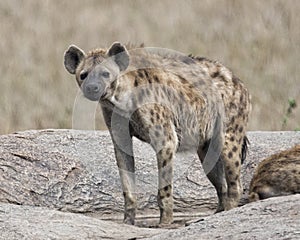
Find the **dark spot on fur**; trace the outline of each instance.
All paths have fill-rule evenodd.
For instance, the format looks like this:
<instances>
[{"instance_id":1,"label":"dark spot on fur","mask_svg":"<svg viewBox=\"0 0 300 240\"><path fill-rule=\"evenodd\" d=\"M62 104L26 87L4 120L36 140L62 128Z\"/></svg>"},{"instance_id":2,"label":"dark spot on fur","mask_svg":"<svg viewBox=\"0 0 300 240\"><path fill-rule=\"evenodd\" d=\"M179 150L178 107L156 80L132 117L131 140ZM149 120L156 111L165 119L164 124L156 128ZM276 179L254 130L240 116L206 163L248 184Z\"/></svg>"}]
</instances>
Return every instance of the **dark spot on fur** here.
<instances>
[{"instance_id":1,"label":"dark spot on fur","mask_svg":"<svg viewBox=\"0 0 300 240\"><path fill-rule=\"evenodd\" d=\"M169 155L170 155L171 151L171 149L169 148L166 149L166 154Z\"/></svg>"},{"instance_id":2,"label":"dark spot on fur","mask_svg":"<svg viewBox=\"0 0 300 240\"><path fill-rule=\"evenodd\" d=\"M165 159L163 162L163 167L165 167L167 165L167 161Z\"/></svg>"},{"instance_id":3,"label":"dark spot on fur","mask_svg":"<svg viewBox=\"0 0 300 240\"><path fill-rule=\"evenodd\" d=\"M119 93L116 93L115 96L114 96L117 101L119 101L120 100Z\"/></svg>"},{"instance_id":4,"label":"dark spot on fur","mask_svg":"<svg viewBox=\"0 0 300 240\"><path fill-rule=\"evenodd\" d=\"M229 152L228 154L228 158L232 158L233 155L232 152Z\"/></svg>"},{"instance_id":5,"label":"dark spot on fur","mask_svg":"<svg viewBox=\"0 0 300 240\"><path fill-rule=\"evenodd\" d=\"M186 79L181 76L178 75L178 77L181 83L184 84L188 84L189 83Z\"/></svg>"},{"instance_id":6,"label":"dark spot on fur","mask_svg":"<svg viewBox=\"0 0 300 240\"><path fill-rule=\"evenodd\" d=\"M138 75L140 78L144 78L144 75L142 71L140 70L138 70Z\"/></svg>"},{"instance_id":7,"label":"dark spot on fur","mask_svg":"<svg viewBox=\"0 0 300 240\"><path fill-rule=\"evenodd\" d=\"M155 74L154 79L154 81L158 83L159 83L159 79Z\"/></svg>"},{"instance_id":8,"label":"dark spot on fur","mask_svg":"<svg viewBox=\"0 0 300 240\"><path fill-rule=\"evenodd\" d=\"M240 102L243 102L244 98L242 97L244 97L242 93L240 96Z\"/></svg>"},{"instance_id":9,"label":"dark spot on fur","mask_svg":"<svg viewBox=\"0 0 300 240\"><path fill-rule=\"evenodd\" d=\"M229 108L232 109L236 109L238 107L232 102L231 101Z\"/></svg>"},{"instance_id":10,"label":"dark spot on fur","mask_svg":"<svg viewBox=\"0 0 300 240\"><path fill-rule=\"evenodd\" d=\"M232 142L236 140L235 139L234 136L231 136L230 138L230 142L231 140Z\"/></svg>"},{"instance_id":11,"label":"dark spot on fur","mask_svg":"<svg viewBox=\"0 0 300 240\"><path fill-rule=\"evenodd\" d=\"M232 149L233 152L236 152L237 151L237 147L235 145Z\"/></svg>"},{"instance_id":12,"label":"dark spot on fur","mask_svg":"<svg viewBox=\"0 0 300 240\"><path fill-rule=\"evenodd\" d=\"M147 79L148 77L149 79L149 75L146 69L145 68L144 73Z\"/></svg>"},{"instance_id":13,"label":"dark spot on fur","mask_svg":"<svg viewBox=\"0 0 300 240\"><path fill-rule=\"evenodd\" d=\"M112 90L115 90L117 83L117 81L113 81L111 84L111 86L110 86Z\"/></svg>"},{"instance_id":14,"label":"dark spot on fur","mask_svg":"<svg viewBox=\"0 0 300 240\"><path fill-rule=\"evenodd\" d=\"M151 116L155 115L154 114L154 112L152 108L150 111Z\"/></svg>"},{"instance_id":15,"label":"dark spot on fur","mask_svg":"<svg viewBox=\"0 0 300 240\"><path fill-rule=\"evenodd\" d=\"M150 120L153 125L154 122L154 118L152 116Z\"/></svg>"},{"instance_id":16,"label":"dark spot on fur","mask_svg":"<svg viewBox=\"0 0 300 240\"><path fill-rule=\"evenodd\" d=\"M156 116L157 120L160 120L160 116L159 113L156 113Z\"/></svg>"},{"instance_id":17,"label":"dark spot on fur","mask_svg":"<svg viewBox=\"0 0 300 240\"><path fill-rule=\"evenodd\" d=\"M243 127L241 126L239 129L240 134L243 130Z\"/></svg>"},{"instance_id":18,"label":"dark spot on fur","mask_svg":"<svg viewBox=\"0 0 300 240\"><path fill-rule=\"evenodd\" d=\"M164 189L164 191L168 191L169 187L170 186L165 186Z\"/></svg>"},{"instance_id":19,"label":"dark spot on fur","mask_svg":"<svg viewBox=\"0 0 300 240\"><path fill-rule=\"evenodd\" d=\"M230 175L234 174L233 173L232 170L229 170L228 173Z\"/></svg>"},{"instance_id":20,"label":"dark spot on fur","mask_svg":"<svg viewBox=\"0 0 300 240\"><path fill-rule=\"evenodd\" d=\"M188 56L196 60L201 62L202 61L209 61L204 57L194 56L191 54L188 55Z\"/></svg>"},{"instance_id":21,"label":"dark spot on fur","mask_svg":"<svg viewBox=\"0 0 300 240\"><path fill-rule=\"evenodd\" d=\"M230 124L233 124L235 120L235 118L233 116L230 120Z\"/></svg>"},{"instance_id":22,"label":"dark spot on fur","mask_svg":"<svg viewBox=\"0 0 300 240\"><path fill-rule=\"evenodd\" d=\"M222 75L220 74L219 76L222 81L227 83L228 82L226 78Z\"/></svg>"},{"instance_id":23,"label":"dark spot on fur","mask_svg":"<svg viewBox=\"0 0 300 240\"><path fill-rule=\"evenodd\" d=\"M167 193L166 196L168 199L170 197L170 193Z\"/></svg>"},{"instance_id":24,"label":"dark spot on fur","mask_svg":"<svg viewBox=\"0 0 300 240\"><path fill-rule=\"evenodd\" d=\"M239 167L240 163L239 161L236 161L235 164L236 167Z\"/></svg>"},{"instance_id":25,"label":"dark spot on fur","mask_svg":"<svg viewBox=\"0 0 300 240\"><path fill-rule=\"evenodd\" d=\"M138 85L138 81L136 77L134 81L134 86L137 87Z\"/></svg>"},{"instance_id":26,"label":"dark spot on fur","mask_svg":"<svg viewBox=\"0 0 300 240\"><path fill-rule=\"evenodd\" d=\"M119 85L116 90L117 92L121 92L121 87Z\"/></svg>"},{"instance_id":27,"label":"dark spot on fur","mask_svg":"<svg viewBox=\"0 0 300 240\"><path fill-rule=\"evenodd\" d=\"M232 181L230 183L231 187L232 186L236 185L236 183Z\"/></svg>"},{"instance_id":28,"label":"dark spot on fur","mask_svg":"<svg viewBox=\"0 0 300 240\"><path fill-rule=\"evenodd\" d=\"M187 92L187 94L186 94L189 99L191 100L193 97L193 93L191 92Z\"/></svg>"},{"instance_id":29,"label":"dark spot on fur","mask_svg":"<svg viewBox=\"0 0 300 240\"><path fill-rule=\"evenodd\" d=\"M240 79L235 76L233 76L232 80L235 87L239 82L241 80L238 80Z\"/></svg>"},{"instance_id":30,"label":"dark spot on fur","mask_svg":"<svg viewBox=\"0 0 300 240\"><path fill-rule=\"evenodd\" d=\"M160 111L160 109L157 103L154 107L154 109L158 114Z\"/></svg>"},{"instance_id":31,"label":"dark spot on fur","mask_svg":"<svg viewBox=\"0 0 300 240\"><path fill-rule=\"evenodd\" d=\"M211 74L212 79L213 78L215 78L219 76L221 74L219 73L221 72L217 71Z\"/></svg>"}]
</instances>

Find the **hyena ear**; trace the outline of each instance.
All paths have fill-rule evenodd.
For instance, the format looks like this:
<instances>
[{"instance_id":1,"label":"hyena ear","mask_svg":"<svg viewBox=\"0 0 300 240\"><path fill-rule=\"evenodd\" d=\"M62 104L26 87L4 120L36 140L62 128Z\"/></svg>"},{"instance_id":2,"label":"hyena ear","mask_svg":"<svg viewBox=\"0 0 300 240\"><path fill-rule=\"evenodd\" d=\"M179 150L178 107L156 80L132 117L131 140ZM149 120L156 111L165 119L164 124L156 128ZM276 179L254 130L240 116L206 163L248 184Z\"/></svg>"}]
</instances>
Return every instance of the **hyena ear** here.
<instances>
[{"instance_id":1,"label":"hyena ear","mask_svg":"<svg viewBox=\"0 0 300 240\"><path fill-rule=\"evenodd\" d=\"M67 71L72 74L75 74L76 70L77 67L82 60L85 56L85 54L83 50L74 45L70 45L68 49L65 51L64 56L64 65Z\"/></svg>"},{"instance_id":2,"label":"hyena ear","mask_svg":"<svg viewBox=\"0 0 300 240\"><path fill-rule=\"evenodd\" d=\"M116 42L112 44L112 46L108 49L107 54L108 56L113 58L113 59L119 67L120 71L125 71L129 64L129 54L125 46L118 42Z\"/></svg>"}]
</instances>

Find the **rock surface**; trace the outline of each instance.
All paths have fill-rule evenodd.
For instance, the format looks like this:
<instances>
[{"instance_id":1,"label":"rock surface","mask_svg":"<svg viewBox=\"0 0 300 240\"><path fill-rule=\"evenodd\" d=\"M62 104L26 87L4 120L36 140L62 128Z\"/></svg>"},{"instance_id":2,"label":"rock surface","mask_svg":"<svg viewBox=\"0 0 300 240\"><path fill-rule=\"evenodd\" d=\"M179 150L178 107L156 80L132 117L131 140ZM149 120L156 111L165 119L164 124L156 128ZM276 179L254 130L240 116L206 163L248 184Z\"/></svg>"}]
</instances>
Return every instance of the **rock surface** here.
<instances>
[{"instance_id":1,"label":"rock surface","mask_svg":"<svg viewBox=\"0 0 300 240\"><path fill-rule=\"evenodd\" d=\"M85 216L81 214L67 213L40 207L20 206L13 204L0 203L0 239L11 240L18 239L55 239L59 240L63 239L113 239L117 240L128 239L147 239L155 240L166 239L179 240L222 239L300 239L300 194L291 196L272 198L255 203L248 204L238 208L225 212L220 213L203 218L198 222L187 227L183 227L175 230L140 228L126 225L109 221L105 221Z\"/></svg>"},{"instance_id":2,"label":"rock surface","mask_svg":"<svg viewBox=\"0 0 300 240\"><path fill-rule=\"evenodd\" d=\"M167 230L161 229L139 228L109 221L100 220L92 217L88 217L81 214L69 213L52 210L42 207L22 206L11 204L0 203L0 239L6 240L21 239L56 239L60 240L69 239L76 239L80 240L91 239L131 239L149 237L163 232Z\"/></svg>"},{"instance_id":3,"label":"rock surface","mask_svg":"<svg viewBox=\"0 0 300 240\"><path fill-rule=\"evenodd\" d=\"M247 204L241 207L224 212L209 216L200 220L200 221L182 229L170 230L169 231L147 239L151 240L170 239L175 240L222 239L226 239L230 240L235 239L252 239L300 239L300 194L290 196L271 198L259 202Z\"/></svg>"},{"instance_id":4,"label":"rock surface","mask_svg":"<svg viewBox=\"0 0 300 240\"><path fill-rule=\"evenodd\" d=\"M146 237L155 235L157 230L133 227L129 228L120 224L122 219L123 199L111 141L108 133L104 131L49 130L36 130L0 136L0 199L1 205L0 214L7 213L6 208L13 209L11 214L17 216L15 222L24 214L32 216L42 217L47 222L48 211L56 216L55 220L61 224L57 227L53 239L83 239L78 236L69 238L65 235L59 235L59 230L63 231L64 225L80 228L83 234L93 232L92 228L100 229L113 239L121 239L120 236L127 236L123 239ZM217 200L215 191L205 176L196 155L192 153L181 153L176 155L175 164L174 194L175 206L175 220L180 223L198 217L211 215L216 208ZM157 169L154 151L146 144L136 140L134 144L134 152L136 160L138 207L138 226L151 226L157 224L159 212L156 202ZM248 137L251 143L249 147L249 154L242 168L242 178L245 192L241 205L246 202L248 188L255 166L266 157L276 152L287 149L300 142L300 132L249 132ZM225 213L221 213L207 218L213 220L217 216L226 218L232 213L233 218L240 214L245 226L258 214L248 204L244 206ZM11 225L2 217L0 221L0 227L5 226L9 229L5 233L18 234L16 225ZM277 212L282 208L281 201L285 202L289 197L270 201ZM103 235L95 230L96 237L90 237L86 235L85 239L105 239ZM201 229L200 222L183 229ZM257 206L259 212L272 218L272 211L265 213ZM215 225L221 231L225 231L225 225ZM35 229L27 225L28 234ZM113 228L117 229L118 235L112 235ZM30 238L23 230L22 236ZM127 235L126 229L135 234ZM299 230L300 228L299 222L294 221ZM105 223L100 219L111 220ZM299 204L294 209L299 211ZM45 216L39 213L47 212ZM33 207L15 205L29 205ZM81 214L64 213L71 212ZM264 229L258 225L258 229ZM43 227L37 227L40 231ZM42 236L35 239L43 239ZM68 221L64 219L71 217ZM82 222L82 226L77 222Z\"/></svg>"}]
</instances>

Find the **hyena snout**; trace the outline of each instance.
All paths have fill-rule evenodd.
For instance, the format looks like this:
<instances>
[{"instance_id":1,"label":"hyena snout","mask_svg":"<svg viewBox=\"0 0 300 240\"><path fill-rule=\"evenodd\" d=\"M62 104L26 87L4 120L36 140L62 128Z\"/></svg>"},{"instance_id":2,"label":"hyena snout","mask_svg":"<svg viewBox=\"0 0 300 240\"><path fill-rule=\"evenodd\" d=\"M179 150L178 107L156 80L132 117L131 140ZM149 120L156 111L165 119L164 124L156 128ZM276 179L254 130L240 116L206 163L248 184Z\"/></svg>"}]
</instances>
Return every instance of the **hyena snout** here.
<instances>
[{"instance_id":1,"label":"hyena snout","mask_svg":"<svg viewBox=\"0 0 300 240\"><path fill-rule=\"evenodd\" d=\"M104 92L105 86L104 86L100 83L86 83L88 84L83 84L82 90L83 92L85 97L92 101L98 101L103 96Z\"/></svg>"}]
</instances>

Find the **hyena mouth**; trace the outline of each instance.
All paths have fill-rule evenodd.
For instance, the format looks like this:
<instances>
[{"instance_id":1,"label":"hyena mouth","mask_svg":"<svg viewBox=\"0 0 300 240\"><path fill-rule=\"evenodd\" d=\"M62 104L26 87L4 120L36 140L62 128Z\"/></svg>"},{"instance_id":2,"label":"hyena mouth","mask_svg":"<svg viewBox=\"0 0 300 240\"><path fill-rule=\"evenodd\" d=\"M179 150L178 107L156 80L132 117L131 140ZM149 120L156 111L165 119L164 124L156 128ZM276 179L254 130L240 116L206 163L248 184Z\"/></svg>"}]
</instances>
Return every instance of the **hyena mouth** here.
<instances>
[{"instance_id":1,"label":"hyena mouth","mask_svg":"<svg viewBox=\"0 0 300 240\"><path fill-rule=\"evenodd\" d=\"M84 93L84 96L88 99L92 101L99 101L101 97L100 95L96 94L88 94Z\"/></svg>"},{"instance_id":2,"label":"hyena mouth","mask_svg":"<svg viewBox=\"0 0 300 240\"><path fill-rule=\"evenodd\" d=\"M99 101L102 96L104 95L105 91L104 92L104 87L98 84L88 84L82 87L84 88L82 89L85 97L90 100L93 101Z\"/></svg>"}]
</instances>

